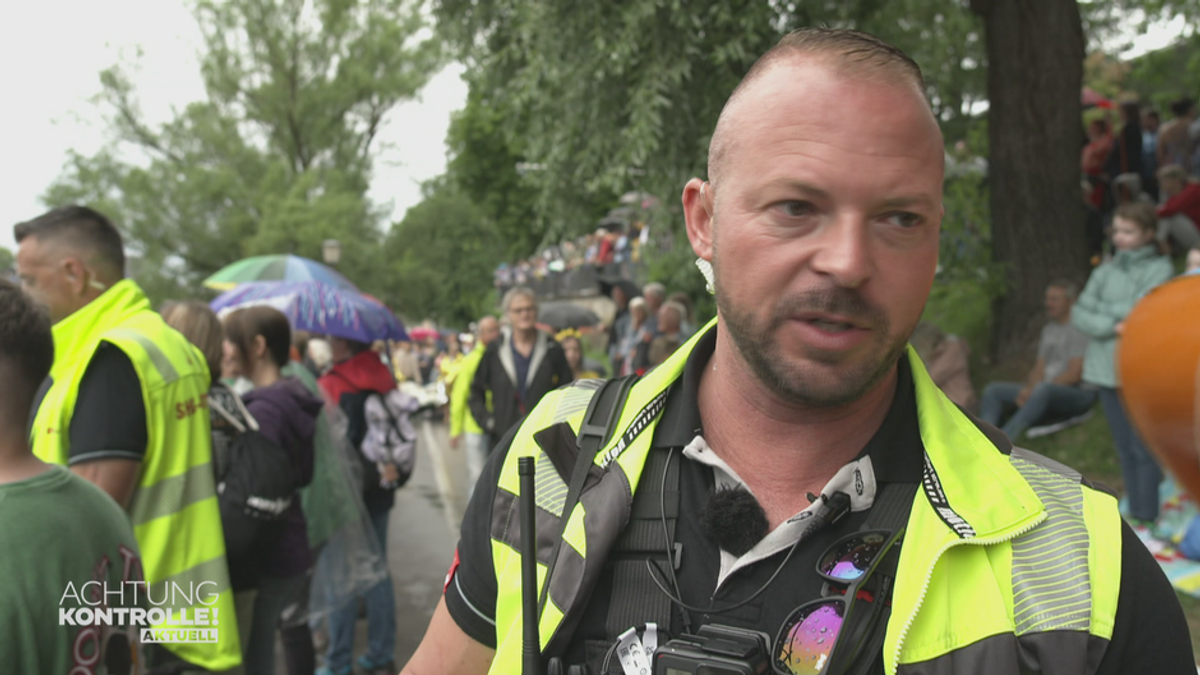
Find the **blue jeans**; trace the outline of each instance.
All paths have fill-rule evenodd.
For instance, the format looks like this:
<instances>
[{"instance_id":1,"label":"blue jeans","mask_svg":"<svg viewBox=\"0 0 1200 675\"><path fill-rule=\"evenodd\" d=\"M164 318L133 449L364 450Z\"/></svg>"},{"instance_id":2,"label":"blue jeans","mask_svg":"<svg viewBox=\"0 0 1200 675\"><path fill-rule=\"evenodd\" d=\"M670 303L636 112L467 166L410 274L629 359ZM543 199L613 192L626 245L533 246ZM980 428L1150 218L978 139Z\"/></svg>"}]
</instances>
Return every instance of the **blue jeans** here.
<instances>
[{"instance_id":1,"label":"blue jeans","mask_svg":"<svg viewBox=\"0 0 1200 675\"><path fill-rule=\"evenodd\" d=\"M1035 386L1024 405L1019 408L1001 429L1014 442L1026 429L1043 421L1068 419L1086 413L1096 401L1096 391L1047 383L1042 383ZM980 417L984 421L999 427L1005 406L1015 405L1015 400L1023 388L1022 384L1011 382L994 382L987 385L983 392Z\"/></svg>"},{"instance_id":2,"label":"blue jeans","mask_svg":"<svg viewBox=\"0 0 1200 675\"><path fill-rule=\"evenodd\" d=\"M1116 448L1128 499L1130 517L1137 520L1152 522L1157 519L1159 512L1159 487L1164 474L1140 439L1125 412L1116 389L1103 387L1100 391L1100 398Z\"/></svg>"},{"instance_id":3,"label":"blue jeans","mask_svg":"<svg viewBox=\"0 0 1200 675\"><path fill-rule=\"evenodd\" d=\"M365 593L368 624L368 649L366 658L374 663L385 664L394 660L396 626L393 585L390 574ZM335 672L349 668L352 664L354 639L358 605L356 598L329 616L330 643L327 655L327 666ZM369 514L386 561L389 512Z\"/></svg>"}]
</instances>

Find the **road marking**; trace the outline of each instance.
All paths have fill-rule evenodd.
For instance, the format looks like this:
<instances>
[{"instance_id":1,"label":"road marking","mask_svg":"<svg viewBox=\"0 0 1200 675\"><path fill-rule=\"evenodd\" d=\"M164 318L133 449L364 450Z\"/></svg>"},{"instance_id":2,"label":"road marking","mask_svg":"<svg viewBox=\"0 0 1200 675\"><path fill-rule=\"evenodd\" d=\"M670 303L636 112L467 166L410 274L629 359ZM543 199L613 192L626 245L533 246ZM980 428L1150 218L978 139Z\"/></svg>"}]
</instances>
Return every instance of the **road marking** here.
<instances>
[{"instance_id":1,"label":"road marking","mask_svg":"<svg viewBox=\"0 0 1200 675\"><path fill-rule=\"evenodd\" d=\"M427 450L433 465L435 480L437 484L449 530L453 534L457 534L463 515L460 508L460 497L447 468L445 457L445 449L432 431L433 423L427 420L423 420L418 422L418 434L423 445Z\"/></svg>"}]
</instances>

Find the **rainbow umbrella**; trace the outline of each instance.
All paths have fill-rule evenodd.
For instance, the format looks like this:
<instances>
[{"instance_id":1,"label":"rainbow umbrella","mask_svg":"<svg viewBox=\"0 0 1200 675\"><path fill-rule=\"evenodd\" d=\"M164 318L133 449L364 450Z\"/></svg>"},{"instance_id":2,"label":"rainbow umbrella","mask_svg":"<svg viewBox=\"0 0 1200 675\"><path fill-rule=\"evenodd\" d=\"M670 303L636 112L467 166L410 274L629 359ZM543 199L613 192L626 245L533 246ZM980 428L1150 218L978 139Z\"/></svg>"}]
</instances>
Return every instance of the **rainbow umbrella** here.
<instances>
[{"instance_id":1,"label":"rainbow umbrella","mask_svg":"<svg viewBox=\"0 0 1200 675\"><path fill-rule=\"evenodd\" d=\"M367 343L382 339L408 340L408 335L401 321L383 304L369 299L357 291L316 281L296 282L253 282L245 283L219 296L210 303L210 307L221 316L236 309L264 305L274 307L286 316L294 329Z\"/></svg>"},{"instance_id":2,"label":"rainbow umbrella","mask_svg":"<svg viewBox=\"0 0 1200 675\"><path fill-rule=\"evenodd\" d=\"M291 282L316 281L357 291L357 287L342 275L329 267L310 259L294 255L264 255L247 258L231 264L223 268L204 280L203 284L209 288L224 291L230 290L241 284L256 281L287 281Z\"/></svg>"}]
</instances>

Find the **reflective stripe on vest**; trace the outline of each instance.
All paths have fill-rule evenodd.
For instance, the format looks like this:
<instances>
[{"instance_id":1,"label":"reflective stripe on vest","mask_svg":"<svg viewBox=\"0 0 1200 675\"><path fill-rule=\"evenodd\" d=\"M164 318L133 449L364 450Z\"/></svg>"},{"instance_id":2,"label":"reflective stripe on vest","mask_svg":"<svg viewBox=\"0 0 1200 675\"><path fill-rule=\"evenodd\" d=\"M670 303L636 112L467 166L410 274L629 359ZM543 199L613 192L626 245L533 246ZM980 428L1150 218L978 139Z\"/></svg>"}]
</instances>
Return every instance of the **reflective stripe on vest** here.
<instances>
[{"instance_id":1,"label":"reflective stripe on vest","mask_svg":"<svg viewBox=\"0 0 1200 675\"><path fill-rule=\"evenodd\" d=\"M126 280L113 286L92 303L55 326L56 358L53 383L36 416L32 438L35 452L43 460L66 465L69 455L69 427L83 374L101 342L109 342L127 355L138 376L146 409L148 442L129 510L141 554L144 576L153 598L161 598L178 585L185 592L197 592L206 602L195 605L221 610L217 643L163 645L186 661L209 670L226 670L241 663L241 651L211 462L211 436L206 401L209 379L206 362L198 350L150 309L149 303L134 282ZM163 608L183 609L189 605L169 602ZM206 600L213 594L218 594L214 603Z\"/></svg>"},{"instance_id":2,"label":"reflective stripe on vest","mask_svg":"<svg viewBox=\"0 0 1200 675\"><path fill-rule=\"evenodd\" d=\"M935 387L912 348L908 353L917 401L919 428L926 451L926 479L910 513L884 649L887 673L1006 673L1045 664L1077 672L1092 671L1111 635L1120 583L1120 524L1115 498L1082 485L1077 473L1019 448L1006 456ZM611 442L599 454L588 486L570 517L540 623L543 648L573 630L599 569L625 523L658 418L645 416L681 373L701 334L713 329L714 321L633 387ZM497 580L496 645L491 673L520 672L521 614L517 458L537 456L539 489L550 493L545 500L538 494L539 591L545 583L546 564L562 525L562 505L556 496L563 479L544 475L553 468L533 436L564 420L577 431L595 384L551 392L531 414L516 435L502 470L492 514L492 554Z\"/></svg>"}]
</instances>

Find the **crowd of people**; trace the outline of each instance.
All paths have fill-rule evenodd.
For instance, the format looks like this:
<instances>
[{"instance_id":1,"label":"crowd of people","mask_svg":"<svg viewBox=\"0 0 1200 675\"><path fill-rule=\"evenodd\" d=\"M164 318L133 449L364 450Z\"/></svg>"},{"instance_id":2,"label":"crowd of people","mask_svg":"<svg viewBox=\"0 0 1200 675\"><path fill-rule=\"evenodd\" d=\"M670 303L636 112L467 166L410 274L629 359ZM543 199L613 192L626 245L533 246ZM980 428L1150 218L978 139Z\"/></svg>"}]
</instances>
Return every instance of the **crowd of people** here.
<instances>
[{"instance_id":1,"label":"crowd of people","mask_svg":"<svg viewBox=\"0 0 1200 675\"><path fill-rule=\"evenodd\" d=\"M638 193L629 193L622 201L637 203L612 210L599 224L594 232L544 247L537 254L514 263L502 263L493 271L493 283L502 295L512 288L519 286L548 289L541 295L557 294L566 295L594 290L597 278L633 278L651 244L649 225L637 214L656 205L656 198Z\"/></svg>"},{"instance_id":2,"label":"crowd of people","mask_svg":"<svg viewBox=\"0 0 1200 675\"><path fill-rule=\"evenodd\" d=\"M1103 128L1083 165L1109 240L1085 286L1051 283L1037 361L1022 383L991 383L978 401L970 384L967 344L919 321L936 275L945 150L919 67L895 47L856 30L804 29L791 33L755 64L724 108L711 137L709 180L689 180L682 199L689 239L716 297L718 320L699 326L687 294L610 278L614 316L592 335L539 329L539 292L521 283L542 274L633 260L646 234L607 229L502 277L502 316L480 316L470 334L433 332L395 344L302 333L276 308L256 304L217 314L201 302L169 302L157 313L126 269L120 233L103 214L83 206L61 207L16 226L18 286L0 280L0 371L9 387L0 407L0 543L12 578L0 591L0 663L20 673L275 673L278 643L289 675L395 674L396 609L386 553L396 495L412 475L416 414L448 417L451 446L465 449L472 495L439 605L404 674L520 672L525 646L523 589L540 598L544 672L650 672L656 654L655 672L703 672L716 659L735 672L1190 672L1195 668L1185 618L1151 553L1162 473L1130 422L1115 373L1115 348L1135 302L1176 273L1168 247L1188 248L1193 161L1190 111L1144 144L1136 105L1123 108L1125 126L1100 158ZM1078 418L1100 400L1125 476L1126 506L1067 467L1012 444L1022 433ZM193 640L145 640L131 618L145 601L191 619ZM520 520L518 464L537 457L534 530ZM115 609L129 621L63 623L64 611ZM366 611L367 651L354 657L359 605ZM129 583L146 591L142 603L119 592ZM1141 158L1152 143L1158 165L1150 173ZM329 639L320 668L314 633ZM1186 262L1200 271L1200 248Z\"/></svg>"},{"instance_id":3,"label":"crowd of people","mask_svg":"<svg viewBox=\"0 0 1200 675\"><path fill-rule=\"evenodd\" d=\"M379 441L376 397L392 397L409 386L432 392L430 402L399 403L400 418L425 408L433 420L448 412L454 448L465 435L470 483L479 477L491 447L550 391L582 378L602 377L608 366L585 359L583 335L571 329L552 336L538 329L537 294L525 287L513 288L504 299L504 331L497 317L480 317L474 333L439 332L422 327L419 339L370 344L293 330L285 314L267 305L249 306L218 315L201 301L166 302L157 314L134 280L125 278L121 235L105 215L85 207L62 207L17 226L17 271L26 293L6 280L0 290L4 326L0 364L19 381L2 419L13 450L0 458L0 498L11 483L33 488L20 494L32 504L61 500L18 528L21 533L55 531L72 510L85 505L80 550L86 563L71 568L31 565L20 573L41 578L32 587L79 585L92 579L97 559L131 559L114 579L141 581L154 589L182 577L212 586L212 606L224 618L218 640L208 644L141 644L132 630L83 654L60 648L66 627L39 645L22 645L13 656L23 672L65 672L93 657L131 664L125 672L275 672L276 642L282 643L288 674L395 673L395 611L387 561L389 514L412 466L374 457L368 446L388 443L387 429ZM676 349L691 325L689 311L653 283L642 292L628 282L613 295L620 305L612 329L623 349L612 350L618 372L644 371ZM374 536L368 552L378 557L378 578L342 589L338 598L313 598L331 582L313 578L318 566L337 569L364 548L349 550L341 532L356 525ZM22 594L1 621L9 635L28 632L52 618L52 604L36 607ZM368 650L354 659L354 636L360 599L367 611ZM329 643L319 670L313 628L324 631Z\"/></svg>"},{"instance_id":4,"label":"crowd of people","mask_svg":"<svg viewBox=\"0 0 1200 675\"><path fill-rule=\"evenodd\" d=\"M1148 203L1156 207L1157 222L1156 239L1162 245L1187 250L1200 245L1200 185L1196 182L1200 173L1200 128L1195 101L1183 97L1170 105L1172 118L1164 123L1156 109L1129 102L1120 105L1121 128L1116 130L1110 116L1094 117L1088 124L1081 159L1084 199L1089 209L1088 240L1096 265L1105 256L1105 244L1110 240L1113 215L1120 205L1133 202Z\"/></svg>"}]
</instances>

